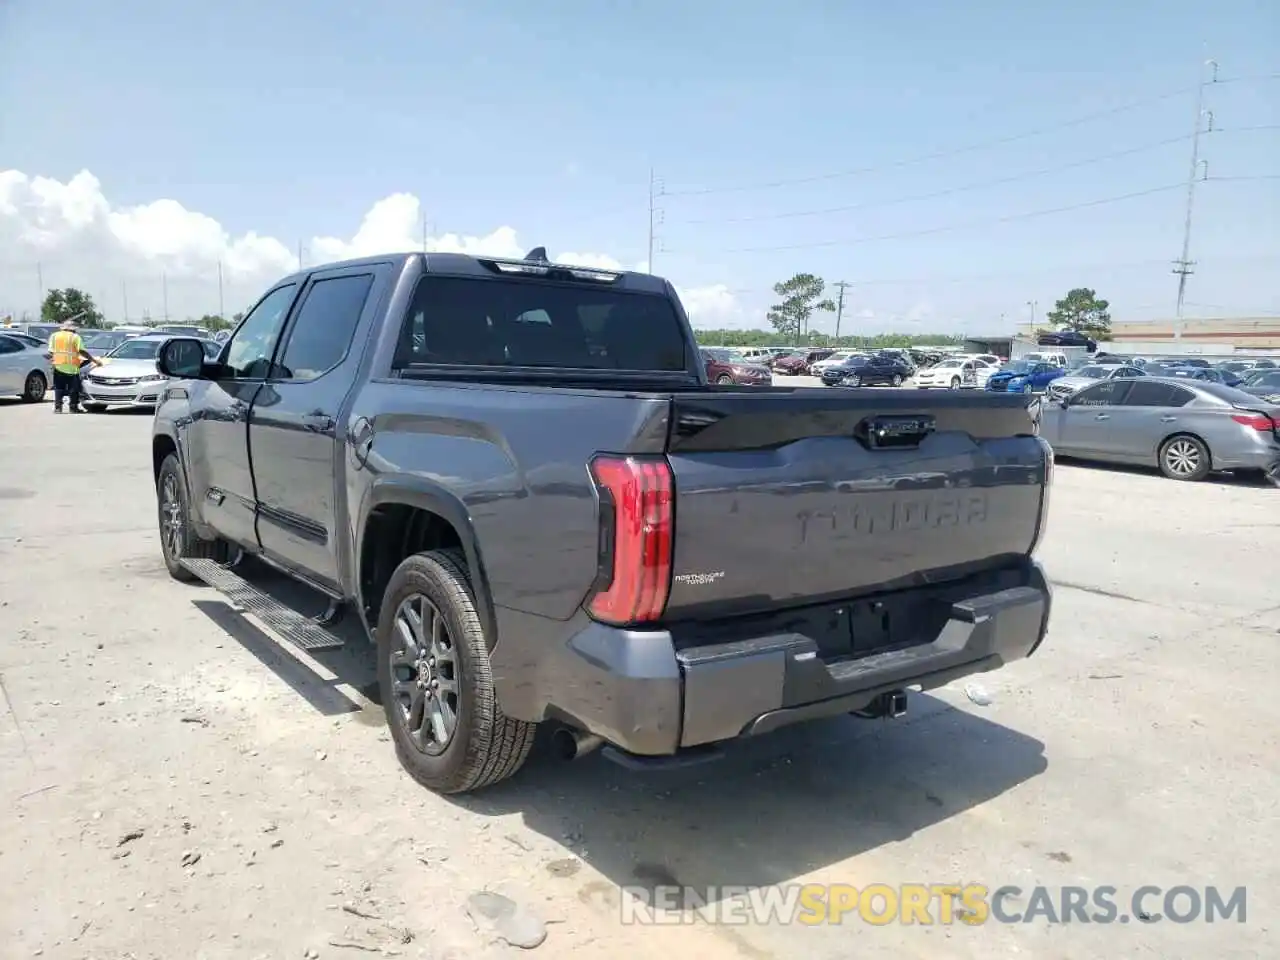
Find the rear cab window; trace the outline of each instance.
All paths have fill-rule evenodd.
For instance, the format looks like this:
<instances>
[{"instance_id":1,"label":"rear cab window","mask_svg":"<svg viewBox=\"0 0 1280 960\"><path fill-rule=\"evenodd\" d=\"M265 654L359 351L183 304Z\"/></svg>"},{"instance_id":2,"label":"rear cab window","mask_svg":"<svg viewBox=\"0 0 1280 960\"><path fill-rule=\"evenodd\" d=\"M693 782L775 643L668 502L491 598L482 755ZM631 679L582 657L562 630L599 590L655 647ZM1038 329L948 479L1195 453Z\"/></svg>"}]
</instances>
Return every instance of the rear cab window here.
<instances>
[{"instance_id":1,"label":"rear cab window","mask_svg":"<svg viewBox=\"0 0 1280 960\"><path fill-rule=\"evenodd\" d=\"M393 366L398 370L467 367L520 370L550 369L687 375L694 380L702 358L686 340L684 327L671 300L660 294L619 290L603 282L571 282L511 275L480 277L429 274L421 276L402 328Z\"/></svg>"}]
</instances>

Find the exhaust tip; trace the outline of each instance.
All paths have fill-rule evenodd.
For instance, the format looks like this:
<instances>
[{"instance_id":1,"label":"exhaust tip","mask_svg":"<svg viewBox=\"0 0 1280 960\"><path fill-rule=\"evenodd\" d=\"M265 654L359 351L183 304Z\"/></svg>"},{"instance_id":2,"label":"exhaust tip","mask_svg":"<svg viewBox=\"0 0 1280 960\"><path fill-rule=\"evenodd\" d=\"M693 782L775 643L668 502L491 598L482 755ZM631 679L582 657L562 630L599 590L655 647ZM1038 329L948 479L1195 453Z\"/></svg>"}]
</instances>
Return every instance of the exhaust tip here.
<instances>
[{"instance_id":1,"label":"exhaust tip","mask_svg":"<svg viewBox=\"0 0 1280 960\"><path fill-rule=\"evenodd\" d=\"M895 691L887 695L886 700L886 715L890 718L898 718L903 716L907 713L908 705L908 697L906 691Z\"/></svg>"},{"instance_id":2,"label":"exhaust tip","mask_svg":"<svg viewBox=\"0 0 1280 960\"><path fill-rule=\"evenodd\" d=\"M578 759L594 751L603 745L603 741L601 737L568 727L561 727L554 732L552 739L552 745L553 751L557 758L566 761Z\"/></svg>"}]
</instances>

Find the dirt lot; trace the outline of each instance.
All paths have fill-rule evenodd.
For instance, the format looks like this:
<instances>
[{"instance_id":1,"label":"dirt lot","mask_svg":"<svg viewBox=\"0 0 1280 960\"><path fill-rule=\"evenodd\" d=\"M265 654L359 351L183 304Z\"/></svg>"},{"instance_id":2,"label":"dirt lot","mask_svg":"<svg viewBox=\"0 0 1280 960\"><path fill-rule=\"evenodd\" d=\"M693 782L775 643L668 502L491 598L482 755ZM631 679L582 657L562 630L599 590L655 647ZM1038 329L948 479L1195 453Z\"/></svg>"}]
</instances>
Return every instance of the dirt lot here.
<instances>
[{"instance_id":1,"label":"dirt lot","mask_svg":"<svg viewBox=\"0 0 1280 960\"><path fill-rule=\"evenodd\" d=\"M567 766L539 756L517 779L474 798L447 801L420 790L398 768L370 689L371 659L361 648L308 658L278 647L208 590L171 582L159 558L148 463L148 415L50 417L50 406L0 405L0 790L8 814L0 823L0 956L79 960L345 957L480 958L520 954L467 917L469 895L500 890L547 923L547 957L784 960L1031 957L1256 957L1276 938L1280 604L1274 571L1280 545L1280 491L1243 482L1173 483L1148 473L1061 466L1044 560L1058 584L1052 633L1039 656L1001 672L915 699L909 717L888 723L839 719L787 731L745 746L715 765L635 775L596 755ZM950 926L725 925L643 926L620 924L616 886L658 876L689 884L977 882L989 885L1248 885L1248 922Z\"/></svg>"}]
</instances>

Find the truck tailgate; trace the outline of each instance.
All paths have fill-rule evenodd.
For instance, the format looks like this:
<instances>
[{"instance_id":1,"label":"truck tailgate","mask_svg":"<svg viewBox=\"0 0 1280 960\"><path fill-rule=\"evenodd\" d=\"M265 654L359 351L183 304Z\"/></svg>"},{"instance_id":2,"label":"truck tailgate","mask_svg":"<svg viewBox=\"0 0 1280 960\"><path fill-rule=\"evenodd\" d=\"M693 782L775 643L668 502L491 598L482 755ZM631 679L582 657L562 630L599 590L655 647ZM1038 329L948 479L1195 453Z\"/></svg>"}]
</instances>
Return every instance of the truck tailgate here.
<instances>
[{"instance_id":1,"label":"truck tailgate","mask_svg":"<svg viewBox=\"0 0 1280 960\"><path fill-rule=\"evenodd\" d=\"M676 490L673 577L666 615L674 619L753 612L949 580L1015 561L1031 552L1038 535L1048 467L1046 448L1038 441L1026 401L1019 396L908 391L805 389L674 395L668 453Z\"/></svg>"}]
</instances>

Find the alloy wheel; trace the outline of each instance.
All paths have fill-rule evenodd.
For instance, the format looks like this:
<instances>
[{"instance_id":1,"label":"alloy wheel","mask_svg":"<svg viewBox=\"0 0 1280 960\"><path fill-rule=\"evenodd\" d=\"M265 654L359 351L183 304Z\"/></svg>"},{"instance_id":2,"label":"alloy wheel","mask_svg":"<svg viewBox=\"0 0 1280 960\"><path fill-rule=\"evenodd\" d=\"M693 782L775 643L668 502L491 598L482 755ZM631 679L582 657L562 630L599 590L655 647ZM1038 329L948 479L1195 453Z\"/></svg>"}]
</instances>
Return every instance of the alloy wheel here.
<instances>
[{"instance_id":1,"label":"alloy wheel","mask_svg":"<svg viewBox=\"0 0 1280 960\"><path fill-rule=\"evenodd\" d=\"M1180 478L1184 478L1192 476L1199 470L1202 462L1200 449L1193 441L1183 438L1172 440L1165 452L1165 462L1169 472Z\"/></svg>"},{"instance_id":2,"label":"alloy wheel","mask_svg":"<svg viewBox=\"0 0 1280 960\"><path fill-rule=\"evenodd\" d=\"M392 651L390 661L393 695L399 708L398 715L408 738L420 752L437 756L449 746L457 727L460 695L456 646L442 614L432 601L420 594L412 594L401 603L394 618Z\"/></svg>"},{"instance_id":3,"label":"alloy wheel","mask_svg":"<svg viewBox=\"0 0 1280 960\"><path fill-rule=\"evenodd\" d=\"M173 473L167 473L162 481L160 503L160 529L163 547L167 555L174 561L181 559L183 554L182 548L185 525L184 509L178 485L178 477Z\"/></svg>"}]
</instances>

